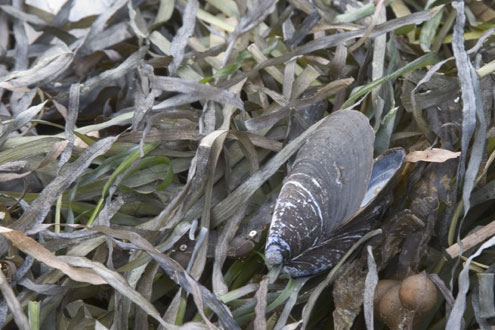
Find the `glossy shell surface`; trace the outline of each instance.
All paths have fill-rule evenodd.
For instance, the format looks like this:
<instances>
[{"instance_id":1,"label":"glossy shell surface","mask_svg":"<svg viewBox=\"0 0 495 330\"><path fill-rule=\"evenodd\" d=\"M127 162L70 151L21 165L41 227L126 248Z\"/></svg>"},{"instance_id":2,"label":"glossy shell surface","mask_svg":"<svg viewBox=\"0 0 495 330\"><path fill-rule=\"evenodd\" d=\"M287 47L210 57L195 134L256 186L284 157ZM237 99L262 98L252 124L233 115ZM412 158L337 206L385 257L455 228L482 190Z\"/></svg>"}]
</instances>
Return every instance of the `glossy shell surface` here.
<instances>
[{"instance_id":1,"label":"glossy shell surface","mask_svg":"<svg viewBox=\"0 0 495 330\"><path fill-rule=\"evenodd\" d=\"M324 271L333 265L346 252L327 244L331 239L348 241L354 239L363 233L346 233L344 239L338 229L359 209L367 189L373 165L373 153L374 133L366 117L358 111L342 110L333 113L326 118L300 149L292 167L286 178L276 203L268 236L265 252L267 263L271 265L283 264L291 276L295 277L311 275Z\"/></svg>"}]
</instances>

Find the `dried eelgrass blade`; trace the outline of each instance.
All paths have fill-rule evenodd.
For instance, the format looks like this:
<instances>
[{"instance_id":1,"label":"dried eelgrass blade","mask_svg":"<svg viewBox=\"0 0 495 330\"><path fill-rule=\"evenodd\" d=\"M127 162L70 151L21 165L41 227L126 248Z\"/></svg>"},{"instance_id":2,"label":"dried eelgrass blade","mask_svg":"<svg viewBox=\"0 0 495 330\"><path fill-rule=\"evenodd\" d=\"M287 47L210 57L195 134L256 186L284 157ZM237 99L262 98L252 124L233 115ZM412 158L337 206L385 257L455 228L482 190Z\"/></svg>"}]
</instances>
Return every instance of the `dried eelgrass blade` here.
<instances>
[{"instance_id":1,"label":"dried eelgrass blade","mask_svg":"<svg viewBox=\"0 0 495 330\"><path fill-rule=\"evenodd\" d=\"M495 314L495 299L494 295L495 279L495 274L486 272L488 273L478 273L477 276L478 284L480 311L479 309L478 318L481 319L487 319L493 317Z\"/></svg>"},{"instance_id":2,"label":"dried eelgrass blade","mask_svg":"<svg viewBox=\"0 0 495 330\"><path fill-rule=\"evenodd\" d=\"M416 121L416 123L421 130L429 140L433 140L433 134L428 126L428 125L422 115L422 109L416 105L415 94L423 84L428 82L439 69L446 63L455 57L450 57L437 63L431 66L423 78L416 84L415 88L411 91L410 96L412 107L413 117ZM475 46L474 46L466 52L470 54L478 51L488 37L493 34L494 30L490 29L485 31L481 37L480 37Z\"/></svg>"},{"instance_id":3,"label":"dried eelgrass blade","mask_svg":"<svg viewBox=\"0 0 495 330\"><path fill-rule=\"evenodd\" d=\"M158 251L146 240L137 233L114 229L106 227L96 226L91 229L104 233L109 236L127 240L134 244L137 248L142 249L148 253L161 267L172 280L181 286L184 290L193 295L194 300L197 304L202 306L203 302L212 310L216 313L224 328L229 329L239 329L238 325L232 318L229 311L222 302L205 287L200 284L195 280L174 260Z\"/></svg>"},{"instance_id":4,"label":"dried eelgrass blade","mask_svg":"<svg viewBox=\"0 0 495 330\"><path fill-rule=\"evenodd\" d=\"M283 92L283 96L287 99L291 99L292 93L293 84L295 79L296 58L293 58L285 63L284 72L284 79L282 84Z\"/></svg>"},{"instance_id":5,"label":"dried eelgrass blade","mask_svg":"<svg viewBox=\"0 0 495 330\"><path fill-rule=\"evenodd\" d=\"M63 28L66 24L70 22L69 17L71 11L75 3L75 0L67 0L63 5L57 13L55 17L50 21L50 27L57 28ZM36 43L43 44L47 44L56 36L50 33L48 29L48 31L43 33L36 41Z\"/></svg>"},{"instance_id":6,"label":"dried eelgrass blade","mask_svg":"<svg viewBox=\"0 0 495 330\"><path fill-rule=\"evenodd\" d=\"M8 306L14 317L15 322L19 329L26 330L30 330L29 322L26 316L23 312L23 308L17 299L13 290L7 282L6 278L2 271L0 271L0 290Z\"/></svg>"},{"instance_id":7,"label":"dried eelgrass blade","mask_svg":"<svg viewBox=\"0 0 495 330\"><path fill-rule=\"evenodd\" d=\"M367 264L368 262L368 274L366 275L364 297L363 302L364 314L366 325L367 330L374 330L374 308L373 304L375 289L378 282L378 275L377 266L373 256L372 248L369 244L367 247L368 257Z\"/></svg>"},{"instance_id":8,"label":"dried eelgrass blade","mask_svg":"<svg viewBox=\"0 0 495 330\"><path fill-rule=\"evenodd\" d=\"M208 163L203 165L198 164L198 166L208 166L206 174L207 174L204 197L204 204L201 219L201 227L210 230L210 217L213 185L215 180L215 172L218 159L223 148L224 142L227 136L228 131L222 130L218 130L211 133L201 140L198 150L204 149L209 151ZM200 251L197 259L191 269L190 273L195 279L199 279L204 269L206 262L206 255L207 249L203 247ZM205 235L205 247L208 243L208 234Z\"/></svg>"},{"instance_id":9,"label":"dried eelgrass blade","mask_svg":"<svg viewBox=\"0 0 495 330\"><path fill-rule=\"evenodd\" d=\"M236 25L235 29L229 36L226 43L227 44L227 48L225 53L222 68L227 64L235 43L239 36L249 31L255 27L261 22L270 14L275 10L276 0L253 0L247 7L247 13L241 16L240 22Z\"/></svg>"},{"instance_id":10,"label":"dried eelgrass blade","mask_svg":"<svg viewBox=\"0 0 495 330\"><path fill-rule=\"evenodd\" d=\"M171 77L175 75L177 70L182 62L187 44L188 38L192 35L195 25L196 20L196 16L199 6L198 0L188 0L186 5L182 19L182 25L172 41L170 48L171 55L173 56L173 61L168 67Z\"/></svg>"},{"instance_id":11,"label":"dried eelgrass blade","mask_svg":"<svg viewBox=\"0 0 495 330\"><path fill-rule=\"evenodd\" d=\"M18 129L25 125L41 111L44 107L47 101L45 101L37 105L31 107L23 111L13 118L2 131L0 138L0 147L4 144L8 137L9 133L13 132Z\"/></svg>"},{"instance_id":12,"label":"dried eelgrass blade","mask_svg":"<svg viewBox=\"0 0 495 330\"><path fill-rule=\"evenodd\" d=\"M165 241L157 246L156 249L161 252L165 252L171 249L176 242L191 228L191 224L186 222L182 222L174 227L173 231ZM117 269L117 271L122 272L130 271L135 268L137 268L147 263L153 259L147 254L140 254L140 256L135 259L127 264Z\"/></svg>"},{"instance_id":13,"label":"dried eelgrass blade","mask_svg":"<svg viewBox=\"0 0 495 330\"><path fill-rule=\"evenodd\" d=\"M430 274L429 277L435 284L442 294L445 299L447 306L450 310L455 301L455 299L452 294L452 293L442 279L436 274Z\"/></svg>"},{"instance_id":14,"label":"dried eelgrass blade","mask_svg":"<svg viewBox=\"0 0 495 330\"><path fill-rule=\"evenodd\" d=\"M452 46L458 72L458 76L460 81L463 104L463 111L461 149L462 151L457 178L457 185L464 179L464 183L462 191L462 197L464 205L464 215L466 215L470 208L470 197L481 162L486 138L486 124L481 95L479 78L464 47L464 26L465 20L464 5L464 1L455 1L451 4L457 11L456 22L454 26L454 30ZM466 170L465 165L468 153L468 150L473 133L475 133L473 145L470 152L471 154Z\"/></svg>"},{"instance_id":15,"label":"dried eelgrass blade","mask_svg":"<svg viewBox=\"0 0 495 330\"><path fill-rule=\"evenodd\" d=\"M288 116L291 108L308 104L322 100L349 86L354 80L353 78L346 78L344 79L336 80L329 83L323 87L314 95L310 97L302 99L294 99L286 105L270 113L246 120L244 123L247 129L253 131L261 130L261 129L269 127L275 124L280 120ZM293 94L301 92L301 89L297 92L293 90Z\"/></svg>"},{"instance_id":16,"label":"dried eelgrass blade","mask_svg":"<svg viewBox=\"0 0 495 330\"><path fill-rule=\"evenodd\" d=\"M42 20L42 19L35 15L27 13L24 11L20 9L13 6L7 5L1 5L0 8L2 11L15 18L21 21L24 21L28 23L42 27L46 25L46 22Z\"/></svg>"},{"instance_id":17,"label":"dried eelgrass blade","mask_svg":"<svg viewBox=\"0 0 495 330\"><path fill-rule=\"evenodd\" d=\"M298 97L311 86L316 83L316 84L320 84L316 79L320 76L320 72L310 65L307 65L304 69L295 80L292 87L292 91L291 98L293 99ZM321 88L324 89L326 86Z\"/></svg>"},{"instance_id":18,"label":"dried eelgrass blade","mask_svg":"<svg viewBox=\"0 0 495 330\"><path fill-rule=\"evenodd\" d=\"M7 14L2 11L0 11L0 49L4 50L5 49L6 49L9 42L9 21L7 15Z\"/></svg>"},{"instance_id":19,"label":"dried eelgrass blade","mask_svg":"<svg viewBox=\"0 0 495 330\"><path fill-rule=\"evenodd\" d=\"M75 130L78 133L82 134L86 134L93 131L97 131L102 130L111 126L118 125L124 125L131 122L131 120L134 114L134 112L128 112L130 113L125 113L121 115L119 115L104 122L87 126L81 127Z\"/></svg>"},{"instance_id":20,"label":"dried eelgrass blade","mask_svg":"<svg viewBox=\"0 0 495 330\"><path fill-rule=\"evenodd\" d=\"M384 9L384 4L385 0L380 0L375 2L376 4L375 12L372 18L370 23L366 29L366 31L364 34L356 43L349 47L349 52L351 53L355 51L357 49L362 46L362 45L370 35L374 27L379 21L378 22L379 17Z\"/></svg>"},{"instance_id":21,"label":"dried eelgrass blade","mask_svg":"<svg viewBox=\"0 0 495 330\"><path fill-rule=\"evenodd\" d=\"M266 329L267 325L266 317L265 316L267 304L267 298L269 278L265 274L265 276L261 282L258 290L256 293L256 297L257 303L255 309L255 314L256 316L254 322L254 330L262 330Z\"/></svg>"},{"instance_id":22,"label":"dried eelgrass blade","mask_svg":"<svg viewBox=\"0 0 495 330\"><path fill-rule=\"evenodd\" d=\"M438 60L438 55L433 53L429 53L424 55L405 65L394 72L374 81L367 84L354 89L346 102L342 106L342 108L346 108L350 107L362 97L368 93L375 88L386 82L399 77L407 73L424 67L436 63Z\"/></svg>"},{"instance_id":23,"label":"dried eelgrass blade","mask_svg":"<svg viewBox=\"0 0 495 330\"><path fill-rule=\"evenodd\" d=\"M69 99L69 104L66 121L65 130L65 135L68 142L67 146L63 152L57 165L57 172L59 172L62 167L70 158L72 154L72 150L74 146L75 138L74 133L76 121L78 116L79 108L79 100L80 84L74 84L70 86Z\"/></svg>"},{"instance_id":24,"label":"dried eelgrass blade","mask_svg":"<svg viewBox=\"0 0 495 330\"><path fill-rule=\"evenodd\" d=\"M357 9L350 9L345 12L346 13L341 14L336 17L336 21L341 23L348 22L352 22L366 17L376 12L375 3L368 3Z\"/></svg>"},{"instance_id":25,"label":"dried eelgrass blade","mask_svg":"<svg viewBox=\"0 0 495 330\"><path fill-rule=\"evenodd\" d=\"M11 90L25 90L27 86L41 82L45 82L55 78L67 68L72 61L74 54L66 45L62 43L54 46L47 50L45 54L29 69L20 71L14 71L0 82L0 88L3 88Z\"/></svg>"},{"instance_id":26,"label":"dried eelgrass blade","mask_svg":"<svg viewBox=\"0 0 495 330\"><path fill-rule=\"evenodd\" d=\"M244 105L240 97L232 92L223 89L178 78L158 76L154 78L153 87L161 90L178 92L186 94L190 94L191 98L190 102L196 101L197 99L210 100L223 104L227 104L232 105L242 110L244 109ZM153 109L158 109L163 108L162 103L167 102L165 101L154 106Z\"/></svg>"},{"instance_id":27,"label":"dried eelgrass blade","mask_svg":"<svg viewBox=\"0 0 495 330\"><path fill-rule=\"evenodd\" d=\"M16 283L27 288L32 291L37 292L41 294L50 295L54 296L55 295L64 293L67 289L59 285L51 284L39 284L34 282L30 279L28 277L24 277L19 281Z\"/></svg>"},{"instance_id":28,"label":"dried eelgrass blade","mask_svg":"<svg viewBox=\"0 0 495 330\"><path fill-rule=\"evenodd\" d=\"M139 82L136 87L136 91L134 96L135 110L131 126L133 131L137 130L142 124L142 123L149 113L152 107L156 97L159 92L154 90L150 91L150 87L151 81L154 77L153 68L149 65L143 64L137 67L136 73L138 81ZM140 145L141 143L141 150L143 142L141 137ZM143 131L143 135L145 135Z\"/></svg>"},{"instance_id":29,"label":"dried eelgrass blade","mask_svg":"<svg viewBox=\"0 0 495 330\"><path fill-rule=\"evenodd\" d=\"M144 46L130 56L116 68L108 70L103 72L99 75L95 77L89 79L81 85L80 92L81 95L85 95L95 88L99 86L103 86L107 85L112 81L121 77L128 73L132 70L136 68L144 57L148 50L148 46ZM59 98L66 97L63 93L59 94Z\"/></svg>"},{"instance_id":30,"label":"dried eelgrass blade","mask_svg":"<svg viewBox=\"0 0 495 330\"><path fill-rule=\"evenodd\" d=\"M68 143L67 141L59 141L52 144L52 149L48 151L46 155L36 168L20 174L14 173L0 173L0 182L4 182L18 178L24 177L30 174L34 171L45 167L52 162L56 160L66 147ZM21 168L23 169L29 167L27 161L15 161L0 165L0 168L5 171L14 170L17 168Z\"/></svg>"},{"instance_id":31,"label":"dried eelgrass blade","mask_svg":"<svg viewBox=\"0 0 495 330\"><path fill-rule=\"evenodd\" d=\"M19 231L0 226L0 233L5 237L10 240L15 247L39 261L44 263L49 266L60 270L69 277L76 281L88 283L95 285L107 284L105 280L90 270L73 268L52 253L37 242Z\"/></svg>"},{"instance_id":32,"label":"dried eelgrass blade","mask_svg":"<svg viewBox=\"0 0 495 330\"><path fill-rule=\"evenodd\" d=\"M269 59L259 64L248 72L237 76L223 83L218 85L222 87L227 87L236 84L247 76L251 76L260 70L270 66L281 64L297 56L304 55L319 50L334 47L347 41L364 35L366 29L361 29L356 31L351 31L334 34L316 39L307 43L284 55ZM438 7L432 8L434 9L419 12L403 17L391 20L377 26L375 28L369 38L373 38L382 34L393 31L400 27L411 24L419 24L432 18L440 8Z\"/></svg>"},{"instance_id":33,"label":"dried eelgrass blade","mask_svg":"<svg viewBox=\"0 0 495 330\"><path fill-rule=\"evenodd\" d=\"M5 143L3 147L4 150L0 152L0 163L10 162L42 154L47 152L53 148L53 144L58 142L62 139L58 137L48 136L32 136L30 137L13 137L8 139Z\"/></svg>"},{"instance_id":34,"label":"dried eelgrass blade","mask_svg":"<svg viewBox=\"0 0 495 330\"><path fill-rule=\"evenodd\" d=\"M386 35L380 35L375 38L373 46L372 73L372 80L376 80L382 77L385 71L384 67L385 63L386 45L387 41L386 39ZM374 127L375 133L379 128L381 123L383 108L385 102L379 92L383 89L379 86L371 91L371 100L374 110L375 122ZM380 10L380 13L377 15L376 20L377 23L382 23L386 21L386 15L385 10ZM381 3L377 4L380 8Z\"/></svg>"},{"instance_id":35,"label":"dried eelgrass blade","mask_svg":"<svg viewBox=\"0 0 495 330\"><path fill-rule=\"evenodd\" d=\"M84 257L66 256L61 256L60 258L73 266L91 269L96 273L110 285L121 294L131 300L139 307L145 311L162 325L168 329L178 329L178 327L167 323L161 318L159 313L153 305L138 292L129 286L126 280L118 273L109 269L102 264L101 263L92 261Z\"/></svg>"},{"instance_id":36,"label":"dried eelgrass blade","mask_svg":"<svg viewBox=\"0 0 495 330\"><path fill-rule=\"evenodd\" d=\"M488 321L488 317L484 317L484 316L481 309L482 303L480 298L480 294L483 292L482 290L488 290L486 288L481 289L481 285L478 290L474 289L472 293L472 298L471 300L475 318L480 330L491 330L491 327ZM493 284L492 287L488 289L489 290L491 291L492 295L491 300L489 304L493 305L493 300L494 302L493 295ZM487 274L490 275L493 277L493 274ZM486 274L482 274L480 275L484 275Z\"/></svg>"},{"instance_id":37,"label":"dried eelgrass blade","mask_svg":"<svg viewBox=\"0 0 495 330\"><path fill-rule=\"evenodd\" d=\"M442 7L438 12L432 19L427 21L424 25L421 31L419 39L422 50L426 52L431 51L430 47L431 47L438 28L442 22L442 18L444 10Z\"/></svg>"},{"instance_id":38,"label":"dried eelgrass blade","mask_svg":"<svg viewBox=\"0 0 495 330\"><path fill-rule=\"evenodd\" d=\"M247 49L251 54L258 64L259 63L264 63L267 59L267 58L256 44L250 44ZM274 78L277 82L282 83L284 79L283 75L279 70L279 69L274 66L270 66L263 69Z\"/></svg>"},{"instance_id":39,"label":"dried eelgrass blade","mask_svg":"<svg viewBox=\"0 0 495 330\"><path fill-rule=\"evenodd\" d=\"M66 165L61 171L59 175L48 184L23 214L11 227L21 231L26 231L33 226L42 222L50 210L50 208L56 200L58 196L68 189L71 184L83 174L95 158L107 152L118 137L109 137L96 142L83 152L75 162ZM7 248L7 243L4 239L0 239L0 255L5 255Z\"/></svg>"},{"instance_id":40,"label":"dried eelgrass blade","mask_svg":"<svg viewBox=\"0 0 495 330\"><path fill-rule=\"evenodd\" d=\"M104 31L106 25L109 19L122 7L129 1L127 0L117 0L106 10L92 23L89 31L83 40L83 44L79 46L79 51L84 55L90 54L92 52L96 50L91 47L91 42L99 37L101 38L101 32Z\"/></svg>"},{"instance_id":41,"label":"dried eelgrass blade","mask_svg":"<svg viewBox=\"0 0 495 330\"><path fill-rule=\"evenodd\" d=\"M143 39L148 37L149 33L149 32L142 16L138 8L134 8L131 1L129 1L127 7L129 12L130 24L133 31L138 38Z\"/></svg>"},{"instance_id":42,"label":"dried eelgrass blade","mask_svg":"<svg viewBox=\"0 0 495 330\"><path fill-rule=\"evenodd\" d=\"M28 54L29 50L29 41L26 26L23 19L13 20L13 35L15 39L16 43L15 56L15 61L14 70L19 71L25 70L28 68L29 64ZM16 114L17 113L16 108L18 105L15 94L12 94L11 98L13 109L13 113ZM20 12L24 14L22 7L22 3L18 2L13 2L13 9Z\"/></svg>"},{"instance_id":43,"label":"dried eelgrass blade","mask_svg":"<svg viewBox=\"0 0 495 330\"><path fill-rule=\"evenodd\" d=\"M228 245L235 235L238 229L240 223L244 217L247 204L242 205L238 211L227 223L223 228L218 238L215 251L215 259L213 264L212 283L213 292L218 296L224 295L228 292L228 288L225 282L223 273L222 272L222 268L227 257Z\"/></svg>"},{"instance_id":44,"label":"dried eelgrass blade","mask_svg":"<svg viewBox=\"0 0 495 330\"><path fill-rule=\"evenodd\" d=\"M21 173L13 173L8 171L24 170L28 168L29 168L28 163L27 161L15 161L13 162L5 163L1 165L0 166L0 171L7 171L7 173L0 173L0 182L5 182L16 179L24 177L28 175L33 171L29 171Z\"/></svg>"},{"instance_id":45,"label":"dried eelgrass blade","mask_svg":"<svg viewBox=\"0 0 495 330\"><path fill-rule=\"evenodd\" d=\"M143 272L139 274L139 283L137 284L137 288L138 292L142 294L144 298L150 301L152 296L153 290L154 279L159 269L159 265L153 262L148 265ZM148 329L148 322L146 313L143 310L139 309L135 311L135 316L134 329L141 329L145 330Z\"/></svg>"},{"instance_id":46,"label":"dried eelgrass blade","mask_svg":"<svg viewBox=\"0 0 495 330\"><path fill-rule=\"evenodd\" d=\"M287 42L288 45L293 48L299 45L303 40L310 32L313 27L317 24L321 17L317 9L314 9L310 15L306 16L299 28L295 31L293 35Z\"/></svg>"},{"instance_id":47,"label":"dried eelgrass blade","mask_svg":"<svg viewBox=\"0 0 495 330\"><path fill-rule=\"evenodd\" d=\"M223 121L219 129L223 129L228 130L230 127L231 118L233 114L236 110L237 108L234 106L229 104L225 104L222 110L223 116ZM229 88L229 91L235 94L235 95L239 95L244 85L247 80L248 79L244 79L239 82L239 83L234 85Z\"/></svg>"},{"instance_id":48,"label":"dried eelgrass blade","mask_svg":"<svg viewBox=\"0 0 495 330\"><path fill-rule=\"evenodd\" d=\"M467 259L462 270L459 275L458 279L459 291L454 304L447 321L446 329L462 329L462 318L464 314L466 306L466 296L469 289L469 281L470 283L469 275L470 265L474 258L478 256L486 249L492 247L495 243L495 237L493 237L487 241L472 255Z\"/></svg>"}]
</instances>

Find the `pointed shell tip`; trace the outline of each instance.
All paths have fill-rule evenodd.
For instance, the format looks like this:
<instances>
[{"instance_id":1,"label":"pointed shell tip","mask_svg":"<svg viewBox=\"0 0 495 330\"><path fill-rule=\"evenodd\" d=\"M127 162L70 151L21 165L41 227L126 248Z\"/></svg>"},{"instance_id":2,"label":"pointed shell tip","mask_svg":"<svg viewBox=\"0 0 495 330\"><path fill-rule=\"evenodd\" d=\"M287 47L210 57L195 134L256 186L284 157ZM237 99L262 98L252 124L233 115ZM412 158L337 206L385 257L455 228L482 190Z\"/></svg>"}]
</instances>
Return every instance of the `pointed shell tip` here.
<instances>
[{"instance_id":1,"label":"pointed shell tip","mask_svg":"<svg viewBox=\"0 0 495 330\"><path fill-rule=\"evenodd\" d=\"M268 247L265 252L266 260L267 264L272 265L277 265L282 264L283 260L283 257L281 253L277 247L272 245L273 246Z\"/></svg>"}]
</instances>

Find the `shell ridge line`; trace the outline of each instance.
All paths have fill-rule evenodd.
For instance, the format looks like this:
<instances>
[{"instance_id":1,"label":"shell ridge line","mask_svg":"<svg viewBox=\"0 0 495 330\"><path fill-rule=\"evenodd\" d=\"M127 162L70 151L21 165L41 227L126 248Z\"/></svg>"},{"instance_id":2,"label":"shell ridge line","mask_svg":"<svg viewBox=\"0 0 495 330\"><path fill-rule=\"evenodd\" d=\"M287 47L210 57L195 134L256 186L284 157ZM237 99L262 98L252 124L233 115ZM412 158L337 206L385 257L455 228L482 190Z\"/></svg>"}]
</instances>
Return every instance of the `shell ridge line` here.
<instances>
[{"instance_id":1,"label":"shell ridge line","mask_svg":"<svg viewBox=\"0 0 495 330\"><path fill-rule=\"evenodd\" d=\"M294 192L295 193L302 195L302 199L298 202L302 204L309 204L314 214L320 219L318 228L314 226L309 229L306 225L303 229L307 232L305 237L311 237L311 233L317 231L319 226L319 233L323 233L323 215L319 204L315 197L308 188L303 185L300 181L288 179L284 184L284 186L288 185L292 185L300 189L295 189ZM295 231L296 236L301 239L296 241L298 249L296 251L303 251L303 240L298 230ZM295 218L300 223L304 226L305 220L302 215L298 214ZM319 239L317 239L308 246L313 246L319 242ZM306 202L307 197L308 195L311 201ZM283 201L279 204L282 204L286 201Z\"/></svg>"},{"instance_id":2,"label":"shell ridge line","mask_svg":"<svg viewBox=\"0 0 495 330\"><path fill-rule=\"evenodd\" d=\"M309 179L317 188L321 194L324 194L321 185L318 180L314 177L302 172L297 172L290 175L289 178L297 180L298 175L299 176L304 178L305 177ZM324 232L324 217L321 210L319 203L315 201L315 203L309 203L310 207L312 208L314 213L318 212L317 216L318 215L320 219L319 228L319 232L322 233ZM318 229L315 227L311 228L311 229L309 233L310 234L316 231ZM324 198L325 200L325 196L321 196L323 200Z\"/></svg>"},{"instance_id":3,"label":"shell ridge line","mask_svg":"<svg viewBox=\"0 0 495 330\"><path fill-rule=\"evenodd\" d=\"M290 243L286 241L281 234L282 229L288 226L281 220L285 212L285 208L281 207L280 203L277 202L274 209L273 218L270 226L269 233L270 233L267 239L266 250L267 254L266 257L268 264L278 264L283 263L285 257L283 257L284 253L290 258L292 251ZM282 256L283 260L277 260Z\"/></svg>"},{"instance_id":4,"label":"shell ridge line","mask_svg":"<svg viewBox=\"0 0 495 330\"><path fill-rule=\"evenodd\" d=\"M304 199L306 199L306 195L301 191L297 190L293 193L296 193L301 196L302 199L301 199L297 201L303 204L303 206L308 205L310 206L314 214L318 216L318 212L317 205L316 207L313 203L309 203ZM318 230L317 226L312 228L310 228L308 235ZM322 222L322 218L320 218L320 233L322 232L323 228ZM300 222L304 222L305 219L300 216L302 215L299 215L298 219L299 217ZM281 204L286 203L288 202L282 200Z\"/></svg>"},{"instance_id":5,"label":"shell ridge line","mask_svg":"<svg viewBox=\"0 0 495 330\"><path fill-rule=\"evenodd\" d=\"M290 180L289 178L284 184L284 186L290 184L291 184L301 189L308 194L311 199L316 207L317 207L318 213L319 218L321 223L323 221L323 217L321 209L319 204L313 195L310 190L309 190L303 185L299 182L295 180Z\"/></svg>"},{"instance_id":6,"label":"shell ridge line","mask_svg":"<svg viewBox=\"0 0 495 330\"><path fill-rule=\"evenodd\" d=\"M290 175L290 177L301 176L309 178L315 186L316 186L321 190L322 188L320 183L314 177L302 172L298 172Z\"/></svg>"}]
</instances>

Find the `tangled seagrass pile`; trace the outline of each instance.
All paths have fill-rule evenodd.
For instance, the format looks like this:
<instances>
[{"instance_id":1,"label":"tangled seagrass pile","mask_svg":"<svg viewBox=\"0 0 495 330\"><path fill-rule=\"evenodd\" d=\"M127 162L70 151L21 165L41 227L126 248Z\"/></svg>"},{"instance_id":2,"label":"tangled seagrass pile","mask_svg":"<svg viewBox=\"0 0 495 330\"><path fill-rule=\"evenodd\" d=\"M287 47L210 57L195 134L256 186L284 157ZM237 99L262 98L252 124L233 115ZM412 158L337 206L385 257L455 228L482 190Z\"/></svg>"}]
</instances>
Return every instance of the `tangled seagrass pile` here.
<instances>
[{"instance_id":1,"label":"tangled seagrass pile","mask_svg":"<svg viewBox=\"0 0 495 330\"><path fill-rule=\"evenodd\" d=\"M9 329L216 329L357 329L377 327L432 329L490 328L495 316L494 287L494 195L495 13L493 1L456 1L258 0L118 0L102 2L107 8L92 16L74 17L79 1L69 0L59 9L49 12L19 0L0 0L0 291L0 326Z\"/></svg>"}]
</instances>

